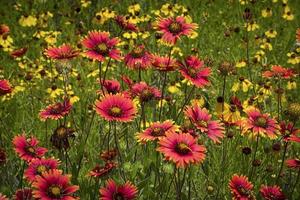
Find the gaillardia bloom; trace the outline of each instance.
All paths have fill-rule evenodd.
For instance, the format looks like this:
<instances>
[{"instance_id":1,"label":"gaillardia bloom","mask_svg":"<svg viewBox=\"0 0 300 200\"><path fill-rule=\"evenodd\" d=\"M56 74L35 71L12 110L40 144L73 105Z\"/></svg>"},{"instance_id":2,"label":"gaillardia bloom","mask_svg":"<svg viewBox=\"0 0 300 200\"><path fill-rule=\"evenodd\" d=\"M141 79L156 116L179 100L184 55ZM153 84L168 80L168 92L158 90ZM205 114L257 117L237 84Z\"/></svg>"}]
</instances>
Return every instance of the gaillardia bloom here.
<instances>
[{"instance_id":1,"label":"gaillardia bloom","mask_svg":"<svg viewBox=\"0 0 300 200\"><path fill-rule=\"evenodd\" d=\"M174 126L174 122L170 120L167 120L163 122L155 122L153 123L147 128L142 132L137 134L136 137L138 141L142 143L146 143L148 141L154 141L159 139L163 137L165 137L166 133L173 132L175 132L178 128L175 124Z\"/></svg>"},{"instance_id":2,"label":"gaillardia bloom","mask_svg":"<svg viewBox=\"0 0 300 200\"><path fill-rule=\"evenodd\" d=\"M142 70L146 69L151 66L152 60L152 55L145 49L144 45L141 45L134 47L124 58L125 63L128 68L133 69L142 69Z\"/></svg>"},{"instance_id":3,"label":"gaillardia bloom","mask_svg":"<svg viewBox=\"0 0 300 200\"><path fill-rule=\"evenodd\" d=\"M131 95L134 97L138 97L141 103L146 102L153 100L156 100L160 98L161 97L161 93L158 88L147 85L148 84L144 82L140 82L133 85L132 86L130 90Z\"/></svg>"},{"instance_id":4,"label":"gaillardia bloom","mask_svg":"<svg viewBox=\"0 0 300 200\"><path fill-rule=\"evenodd\" d=\"M107 93L114 94L118 93L120 91L121 87L121 86L119 82L120 81L114 80L104 80L104 82L102 84Z\"/></svg>"},{"instance_id":5,"label":"gaillardia bloom","mask_svg":"<svg viewBox=\"0 0 300 200\"><path fill-rule=\"evenodd\" d=\"M110 35L108 32L104 32L92 31L93 32L89 32L88 36L82 41L82 45L88 49L85 53L85 55L89 58L94 59L100 61L104 61L106 57L110 57L112 59L116 60L120 60L121 56L120 57L120 52L116 47L116 46L119 42L118 38L114 38L110 39Z\"/></svg>"},{"instance_id":6,"label":"gaillardia bloom","mask_svg":"<svg viewBox=\"0 0 300 200\"><path fill-rule=\"evenodd\" d=\"M281 66L275 65L271 67L271 71L267 71L263 72L262 76L265 77L269 78L273 77L278 78L288 79L294 76L295 76L295 75L292 69L288 69Z\"/></svg>"},{"instance_id":7,"label":"gaillardia bloom","mask_svg":"<svg viewBox=\"0 0 300 200\"><path fill-rule=\"evenodd\" d=\"M158 146L157 151L161 152L164 156L166 160L168 160L173 161L176 165L178 167L185 167L189 165L190 164L194 164L201 163L205 159L205 155L206 149L204 146L197 144L197 140L192 136L189 134L178 133L172 132L168 132L170 133L166 133L166 137L161 138L158 143L159 143L159 148Z\"/></svg>"},{"instance_id":8,"label":"gaillardia bloom","mask_svg":"<svg viewBox=\"0 0 300 200\"><path fill-rule=\"evenodd\" d=\"M34 189L33 192L33 196L38 199L49 200L73 200L77 199L77 198L73 196L73 193L77 191L80 187L73 185L70 184L70 176L68 175L63 175L61 170L56 169L48 171L42 174L42 176L37 176L35 180L32 185Z\"/></svg>"},{"instance_id":9,"label":"gaillardia bloom","mask_svg":"<svg viewBox=\"0 0 300 200\"><path fill-rule=\"evenodd\" d=\"M267 114L263 114L257 109L253 107L245 111L248 116L248 120L247 118L242 124L244 129L245 129L244 132L250 131L253 136L255 136L259 135L264 137L266 136L272 139L277 138L276 133L279 128L276 121L273 119Z\"/></svg>"},{"instance_id":10,"label":"gaillardia bloom","mask_svg":"<svg viewBox=\"0 0 300 200\"><path fill-rule=\"evenodd\" d=\"M37 175L42 175L42 173L46 172L52 169L56 169L57 168L59 163L58 160L50 158L48 159L40 158L42 159L33 159L29 164L28 168L24 171L24 175L26 179L30 182L34 181Z\"/></svg>"},{"instance_id":11,"label":"gaillardia bloom","mask_svg":"<svg viewBox=\"0 0 300 200\"><path fill-rule=\"evenodd\" d=\"M73 49L70 45L66 44L64 44L58 47L51 47L45 50L45 55L49 58L56 60L68 60L73 58L77 56L78 56L79 52Z\"/></svg>"},{"instance_id":12,"label":"gaillardia bloom","mask_svg":"<svg viewBox=\"0 0 300 200\"><path fill-rule=\"evenodd\" d=\"M202 108L196 103L192 104L194 105L188 106L186 107L185 112L184 110L185 115L201 133L205 133L214 142L220 142L220 138L224 138L224 128L220 122L216 120L211 120L212 116L209 113L207 109L203 108Z\"/></svg>"},{"instance_id":13,"label":"gaillardia bloom","mask_svg":"<svg viewBox=\"0 0 300 200\"><path fill-rule=\"evenodd\" d=\"M200 88L209 84L209 82L208 78L211 72L210 68L206 67L204 67L204 62L200 60L195 56L190 56L185 59L185 63L180 63L180 70L179 70L184 77L192 82L196 87Z\"/></svg>"},{"instance_id":14,"label":"gaillardia bloom","mask_svg":"<svg viewBox=\"0 0 300 200\"><path fill-rule=\"evenodd\" d=\"M28 49L25 47L23 48L17 49L10 53L10 54L13 58L17 58L22 56L26 53Z\"/></svg>"},{"instance_id":15,"label":"gaillardia bloom","mask_svg":"<svg viewBox=\"0 0 300 200\"><path fill-rule=\"evenodd\" d=\"M154 55L153 56L152 64L155 69L161 71L172 71L176 70L179 66L179 63L174 59L168 56L164 56Z\"/></svg>"},{"instance_id":16,"label":"gaillardia bloom","mask_svg":"<svg viewBox=\"0 0 300 200\"><path fill-rule=\"evenodd\" d=\"M88 176L94 177L97 178L102 177L108 174L115 168L116 168L117 164L115 162L111 161L110 162L106 162L104 166L102 166L96 165L90 172L89 170Z\"/></svg>"},{"instance_id":17,"label":"gaillardia bloom","mask_svg":"<svg viewBox=\"0 0 300 200\"><path fill-rule=\"evenodd\" d=\"M19 156L22 159L28 162L35 158L41 158L47 151L47 149L42 147L39 147L38 145L39 141L34 137L26 138L26 137L23 133L23 135L14 136L13 141L15 151Z\"/></svg>"},{"instance_id":18,"label":"gaillardia bloom","mask_svg":"<svg viewBox=\"0 0 300 200\"><path fill-rule=\"evenodd\" d=\"M294 169L298 169L299 171L300 167L300 159L296 159L298 158L294 159L290 159L286 160L285 165L286 163L287 167Z\"/></svg>"},{"instance_id":19,"label":"gaillardia bloom","mask_svg":"<svg viewBox=\"0 0 300 200\"><path fill-rule=\"evenodd\" d=\"M108 121L112 121L127 122L132 121L135 116L137 112L136 106L135 105L133 101L129 98L128 98L121 94L117 94L113 95L109 94L105 96L100 100L97 100L95 104L95 109L97 113L98 114L106 120Z\"/></svg>"},{"instance_id":20,"label":"gaillardia bloom","mask_svg":"<svg viewBox=\"0 0 300 200\"><path fill-rule=\"evenodd\" d=\"M131 31L135 32L138 31L138 27L134 24L129 22L129 21L126 20L126 17L118 15L118 16L115 17L115 19L116 23L120 26L122 30L127 31Z\"/></svg>"},{"instance_id":21,"label":"gaillardia bloom","mask_svg":"<svg viewBox=\"0 0 300 200\"><path fill-rule=\"evenodd\" d=\"M8 80L4 79L2 80L0 80L0 96L8 94L12 92L12 89L10 84Z\"/></svg>"},{"instance_id":22,"label":"gaillardia bloom","mask_svg":"<svg viewBox=\"0 0 300 200\"><path fill-rule=\"evenodd\" d=\"M158 33L162 34L162 38L161 39L165 42L174 45L178 39L182 36L190 36L194 30L198 27L197 24L193 23L187 23L184 17L182 16L178 16L175 18L171 17L167 18L159 18L156 29L157 29Z\"/></svg>"},{"instance_id":23,"label":"gaillardia bloom","mask_svg":"<svg viewBox=\"0 0 300 200\"><path fill-rule=\"evenodd\" d=\"M62 118L67 115L70 111L72 107L71 103L69 99L65 99L63 103L59 102L52 105L47 106L45 109L40 111L39 115L40 119L44 121L47 119L57 120Z\"/></svg>"},{"instance_id":24,"label":"gaillardia bloom","mask_svg":"<svg viewBox=\"0 0 300 200\"><path fill-rule=\"evenodd\" d=\"M0 195L0 200L9 200L6 196L5 194L4 196L1 192Z\"/></svg>"},{"instance_id":25,"label":"gaillardia bloom","mask_svg":"<svg viewBox=\"0 0 300 200\"><path fill-rule=\"evenodd\" d=\"M103 187L99 190L100 194L100 200L119 200L117 199L131 200L135 199L137 196L138 191L136 187L131 183L128 180L125 184L121 185L117 185L112 179L109 179L107 182L105 187Z\"/></svg>"},{"instance_id":26,"label":"gaillardia bloom","mask_svg":"<svg viewBox=\"0 0 300 200\"><path fill-rule=\"evenodd\" d=\"M266 186L262 185L260 189L260 193L265 200L285 200L286 198L282 191L281 191L280 187L275 185L276 186Z\"/></svg>"},{"instance_id":27,"label":"gaillardia bloom","mask_svg":"<svg viewBox=\"0 0 300 200\"><path fill-rule=\"evenodd\" d=\"M22 189L18 189L15 194L13 199L16 200L33 200L33 198L32 189L30 188L24 188Z\"/></svg>"},{"instance_id":28,"label":"gaillardia bloom","mask_svg":"<svg viewBox=\"0 0 300 200\"><path fill-rule=\"evenodd\" d=\"M235 173L229 183L229 187L233 196L233 199L236 200L254 200L255 198L255 197L252 190L253 188L253 184L250 182L249 182L247 177L242 175L240 176L236 174Z\"/></svg>"}]
</instances>

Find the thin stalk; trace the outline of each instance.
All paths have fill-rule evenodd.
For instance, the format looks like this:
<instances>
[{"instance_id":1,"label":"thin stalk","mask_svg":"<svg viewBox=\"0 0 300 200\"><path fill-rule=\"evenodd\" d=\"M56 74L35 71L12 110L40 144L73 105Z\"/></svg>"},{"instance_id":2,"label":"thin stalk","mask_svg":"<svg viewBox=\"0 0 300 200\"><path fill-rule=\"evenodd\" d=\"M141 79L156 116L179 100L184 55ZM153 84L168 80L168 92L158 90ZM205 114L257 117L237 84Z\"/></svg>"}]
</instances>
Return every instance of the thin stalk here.
<instances>
[{"instance_id":1,"label":"thin stalk","mask_svg":"<svg viewBox=\"0 0 300 200\"><path fill-rule=\"evenodd\" d=\"M299 181L300 177L300 170L299 168L298 172L295 184L292 189L291 192L291 199L293 196L293 194L296 187Z\"/></svg>"},{"instance_id":2,"label":"thin stalk","mask_svg":"<svg viewBox=\"0 0 300 200\"><path fill-rule=\"evenodd\" d=\"M162 92L160 104L159 115L159 120L160 122L162 111L162 110L163 104L162 106L163 102L164 96L166 84L167 80L166 82L167 76L167 72L164 72L163 81L162 89L161 90Z\"/></svg>"},{"instance_id":3,"label":"thin stalk","mask_svg":"<svg viewBox=\"0 0 300 200\"><path fill-rule=\"evenodd\" d=\"M276 183L278 183L281 173L282 172L285 159L287 151L288 143L289 142L285 142L284 149L284 151L282 155L282 160L281 158L282 161L280 167L280 169L277 176Z\"/></svg>"},{"instance_id":4,"label":"thin stalk","mask_svg":"<svg viewBox=\"0 0 300 200\"><path fill-rule=\"evenodd\" d=\"M193 93L195 89L195 85L194 85L191 90L189 94L182 105L178 112L177 116L176 116L175 120L176 122L182 112L184 108L190 100L190 98L191 98Z\"/></svg>"},{"instance_id":5,"label":"thin stalk","mask_svg":"<svg viewBox=\"0 0 300 200\"><path fill-rule=\"evenodd\" d=\"M249 177L250 181L253 175L254 169L253 163L256 158L257 151L258 147L259 139L259 134L257 134L256 142L255 147L255 149L253 157L251 164L251 172Z\"/></svg>"}]
</instances>

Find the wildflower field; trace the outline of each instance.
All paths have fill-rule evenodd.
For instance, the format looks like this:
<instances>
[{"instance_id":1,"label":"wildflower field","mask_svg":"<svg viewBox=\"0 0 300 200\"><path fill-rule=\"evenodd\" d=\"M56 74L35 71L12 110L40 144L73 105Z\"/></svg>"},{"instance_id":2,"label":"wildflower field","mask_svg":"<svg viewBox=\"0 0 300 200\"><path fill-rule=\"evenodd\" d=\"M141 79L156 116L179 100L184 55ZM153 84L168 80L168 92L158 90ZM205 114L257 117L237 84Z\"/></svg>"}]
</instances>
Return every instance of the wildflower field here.
<instances>
[{"instance_id":1,"label":"wildflower field","mask_svg":"<svg viewBox=\"0 0 300 200\"><path fill-rule=\"evenodd\" d=\"M133 200L255 200L300 200L300 192L300 0L180 0L159 1L145 0L136 1L126 0L0 0L0 200L76 200Z\"/></svg>"}]
</instances>

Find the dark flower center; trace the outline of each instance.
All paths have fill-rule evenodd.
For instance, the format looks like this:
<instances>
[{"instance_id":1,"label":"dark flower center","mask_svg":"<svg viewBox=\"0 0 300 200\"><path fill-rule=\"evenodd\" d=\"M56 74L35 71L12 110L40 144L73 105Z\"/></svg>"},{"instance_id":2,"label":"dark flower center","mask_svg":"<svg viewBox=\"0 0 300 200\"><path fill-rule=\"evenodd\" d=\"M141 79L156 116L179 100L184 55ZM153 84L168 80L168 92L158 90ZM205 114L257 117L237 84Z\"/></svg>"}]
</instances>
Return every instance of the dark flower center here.
<instances>
[{"instance_id":1,"label":"dark flower center","mask_svg":"<svg viewBox=\"0 0 300 200\"><path fill-rule=\"evenodd\" d=\"M122 115L122 111L119 107L115 106L111 108L110 107L109 114L115 117L120 117Z\"/></svg>"},{"instance_id":2,"label":"dark flower center","mask_svg":"<svg viewBox=\"0 0 300 200\"><path fill-rule=\"evenodd\" d=\"M101 53L99 54L107 55L109 52L109 47L104 43L100 43L96 48L97 52Z\"/></svg>"},{"instance_id":3,"label":"dark flower center","mask_svg":"<svg viewBox=\"0 0 300 200\"><path fill-rule=\"evenodd\" d=\"M47 170L47 167L43 165L39 165L36 169L38 174L40 175Z\"/></svg>"},{"instance_id":4,"label":"dark flower center","mask_svg":"<svg viewBox=\"0 0 300 200\"><path fill-rule=\"evenodd\" d=\"M254 124L259 127L266 128L267 126L267 119L263 117L257 117L259 118L255 119Z\"/></svg>"},{"instance_id":5,"label":"dark flower center","mask_svg":"<svg viewBox=\"0 0 300 200\"><path fill-rule=\"evenodd\" d=\"M64 127L63 126L59 127L56 131L57 137L59 137L61 139L66 138L68 130Z\"/></svg>"},{"instance_id":6,"label":"dark flower center","mask_svg":"<svg viewBox=\"0 0 300 200\"><path fill-rule=\"evenodd\" d=\"M198 122L196 123L202 127L207 128L208 124L207 121L202 120L198 120L200 121L196 121Z\"/></svg>"},{"instance_id":7,"label":"dark flower center","mask_svg":"<svg viewBox=\"0 0 300 200\"><path fill-rule=\"evenodd\" d=\"M249 196L250 195L248 190L246 189L241 185L239 186L237 186L237 191L238 191L240 195L245 196Z\"/></svg>"},{"instance_id":8,"label":"dark flower center","mask_svg":"<svg viewBox=\"0 0 300 200\"><path fill-rule=\"evenodd\" d=\"M148 101L155 95L150 91L152 90L146 89L142 91L140 97L141 100L144 101Z\"/></svg>"},{"instance_id":9,"label":"dark flower center","mask_svg":"<svg viewBox=\"0 0 300 200\"><path fill-rule=\"evenodd\" d=\"M172 22L169 26L170 27L168 27L170 32L174 34L177 34L181 32L182 30L182 25L180 23L176 22Z\"/></svg>"},{"instance_id":10,"label":"dark flower center","mask_svg":"<svg viewBox=\"0 0 300 200\"><path fill-rule=\"evenodd\" d=\"M157 128L153 128L151 134L151 135L157 137L166 135L165 134L165 130L164 129L160 127L155 127Z\"/></svg>"},{"instance_id":11,"label":"dark flower center","mask_svg":"<svg viewBox=\"0 0 300 200\"><path fill-rule=\"evenodd\" d=\"M51 198L57 198L61 197L61 192L62 192L60 187L57 185L53 185L49 187L48 192L48 193Z\"/></svg>"},{"instance_id":12,"label":"dark flower center","mask_svg":"<svg viewBox=\"0 0 300 200\"><path fill-rule=\"evenodd\" d=\"M175 151L181 155L187 155L190 151L191 153L191 150L188 145L182 142L181 142L177 144L175 150Z\"/></svg>"},{"instance_id":13,"label":"dark flower center","mask_svg":"<svg viewBox=\"0 0 300 200\"><path fill-rule=\"evenodd\" d=\"M125 198L122 193L121 193L118 192L114 194L113 199L114 200L125 200Z\"/></svg>"},{"instance_id":14,"label":"dark flower center","mask_svg":"<svg viewBox=\"0 0 300 200\"><path fill-rule=\"evenodd\" d=\"M140 47L138 47L134 48L131 52L131 56L135 58L141 58L144 54L144 48Z\"/></svg>"},{"instance_id":15,"label":"dark flower center","mask_svg":"<svg viewBox=\"0 0 300 200\"><path fill-rule=\"evenodd\" d=\"M191 67L188 68L188 73L192 78L196 78L198 73L199 72L195 69Z\"/></svg>"},{"instance_id":16,"label":"dark flower center","mask_svg":"<svg viewBox=\"0 0 300 200\"><path fill-rule=\"evenodd\" d=\"M60 114L62 112L62 108L61 104L57 104L53 106L50 111L50 114Z\"/></svg>"},{"instance_id":17,"label":"dark flower center","mask_svg":"<svg viewBox=\"0 0 300 200\"><path fill-rule=\"evenodd\" d=\"M35 151L34 147L30 146L26 147L25 151L31 155L35 155Z\"/></svg>"}]
</instances>

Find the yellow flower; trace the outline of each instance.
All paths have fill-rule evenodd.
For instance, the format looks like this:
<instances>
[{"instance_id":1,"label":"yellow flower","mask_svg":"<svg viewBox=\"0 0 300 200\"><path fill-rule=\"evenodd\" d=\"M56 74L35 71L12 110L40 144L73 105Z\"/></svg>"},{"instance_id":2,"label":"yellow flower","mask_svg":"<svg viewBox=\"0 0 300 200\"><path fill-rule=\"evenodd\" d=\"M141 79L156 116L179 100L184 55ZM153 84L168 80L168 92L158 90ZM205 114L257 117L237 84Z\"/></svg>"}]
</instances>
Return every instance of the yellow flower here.
<instances>
[{"instance_id":1,"label":"yellow flower","mask_svg":"<svg viewBox=\"0 0 300 200\"><path fill-rule=\"evenodd\" d=\"M116 16L115 11L112 11L105 7L106 8L104 8L99 12L97 12L94 19L93 18L93 22L101 24L103 24L110 19L115 17Z\"/></svg>"},{"instance_id":2,"label":"yellow flower","mask_svg":"<svg viewBox=\"0 0 300 200\"><path fill-rule=\"evenodd\" d=\"M259 63L264 57L265 55L265 52L262 50L258 50L260 51L257 51L254 57L256 58Z\"/></svg>"},{"instance_id":3,"label":"yellow flower","mask_svg":"<svg viewBox=\"0 0 300 200\"><path fill-rule=\"evenodd\" d=\"M205 101L203 97L201 95L201 97L196 99L192 99L191 102L192 105L196 104L200 106L201 107L203 107L205 105Z\"/></svg>"},{"instance_id":4,"label":"yellow flower","mask_svg":"<svg viewBox=\"0 0 300 200\"><path fill-rule=\"evenodd\" d=\"M137 15L137 13L139 13L141 9L140 5L136 3L137 4L130 5L128 8L128 12L133 15Z\"/></svg>"},{"instance_id":5,"label":"yellow flower","mask_svg":"<svg viewBox=\"0 0 300 200\"><path fill-rule=\"evenodd\" d=\"M265 8L267 9L263 9L261 12L262 17L266 18L267 17L271 17L272 15L272 10L269 8Z\"/></svg>"},{"instance_id":6,"label":"yellow flower","mask_svg":"<svg viewBox=\"0 0 300 200\"><path fill-rule=\"evenodd\" d=\"M177 84L173 84L168 87L168 92L172 94L181 94L182 93L180 89L181 86L180 83L175 83Z\"/></svg>"},{"instance_id":7,"label":"yellow flower","mask_svg":"<svg viewBox=\"0 0 300 200\"><path fill-rule=\"evenodd\" d=\"M299 63L300 63L300 56L298 55L296 55L298 54L294 52L291 52L287 53L288 58L289 56L287 63L289 63L295 65Z\"/></svg>"},{"instance_id":8,"label":"yellow flower","mask_svg":"<svg viewBox=\"0 0 300 200\"><path fill-rule=\"evenodd\" d=\"M256 31L254 30L259 29L259 25L258 24L254 22L249 22L251 23L245 23L245 25L244 25L246 28L248 32L252 31Z\"/></svg>"},{"instance_id":9,"label":"yellow flower","mask_svg":"<svg viewBox=\"0 0 300 200\"><path fill-rule=\"evenodd\" d=\"M248 90L248 89L252 87L252 83L247 79L243 78L245 77L240 77L239 80L239 82L235 82L231 90L231 91L236 92L240 90L244 91L242 92L247 92Z\"/></svg>"},{"instance_id":10,"label":"yellow flower","mask_svg":"<svg viewBox=\"0 0 300 200\"><path fill-rule=\"evenodd\" d=\"M149 37L150 37L150 33L147 31L139 31L138 34L139 37L143 39L145 39Z\"/></svg>"},{"instance_id":11,"label":"yellow flower","mask_svg":"<svg viewBox=\"0 0 300 200\"><path fill-rule=\"evenodd\" d=\"M47 93L51 95L50 96L51 99L55 99L60 96L64 94L64 90L56 87L57 86L52 86L52 87L47 89Z\"/></svg>"},{"instance_id":12,"label":"yellow flower","mask_svg":"<svg viewBox=\"0 0 300 200\"><path fill-rule=\"evenodd\" d=\"M243 60L241 60L237 62L235 66L238 68L241 68L246 66L246 62Z\"/></svg>"},{"instance_id":13,"label":"yellow flower","mask_svg":"<svg viewBox=\"0 0 300 200\"><path fill-rule=\"evenodd\" d=\"M130 32L127 32L123 33L123 37L127 39L137 39L138 35L136 32L128 31Z\"/></svg>"},{"instance_id":14,"label":"yellow flower","mask_svg":"<svg viewBox=\"0 0 300 200\"><path fill-rule=\"evenodd\" d=\"M19 24L24 27L29 27L36 26L37 22L37 18L34 16L28 15L30 16L21 16L21 18L19 20Z\"/></svg>"},{"instance_id":15,"label":"yellow flower","mask_svg":"<svg viewBox=\"0 0 300 200\"><path fill-rule=\"evenodd\" d=\"M82 7L85 8L89 7L91 5L91 1L89 0L81 0L80 2Z\"/></svg>"},{"instance_id":16,"label":"yellow flower","mask_svg":"<svg viewBox=\"0 0 300 200\"><path fill-rule=\"evenodd\" d=\"M239 111L237 107L234 105L229 105L231 106L227 106L224 108L223 117L224 117L224 121L228 122L229 123L235 123L240 120L241 120L241 116Z\"/></svg>"},{"instance_id":17,"label":"yellow flower","mask_svg":"<svg viewBox=\"0 0 300 200\"><path fill-rule=\"evenodd\" d=\"M271 51L273 50L271 43L267 42L264 40L262 44L260 46L261 49L265 49Z\"/></svg>"},{"instance_id":18,"label":"yellow flower","mask_svg":"<svg viewBox=\"0 0 300 200\"><path fill-rule=\"evenodd\" d=\"M9 36L0 35L0 45L3 49L5 51L11 51L13 46L12 47L13 41L13 39Z\"/></svg>"},{"instance_id":19,"label":"yellow flower","mask_svg":"<svg viewBox=\"0 0 300 200\"><path fill-rule=\"evenodd\" d=\"M284 19L290 21L294 19L294 15L292 14L291 9L287 6L284 7L284 12L282 16Z\"/></svg>"},{"instance_id":20,"label":"yellow flower","mask_svg":"<svg viewBox=\"0 0 300 200\"><path fill-rule=\"evenodd\" d=\"M297 84L295 80L289 80L287 83L287 88L288 90L292 90L297 88Z\"/></svg>"},{"instance_id":21,"label":"yellow flower","mask_svg":"<svg viewBox=\"0 0 300 200\"><path fill-rule=\"evenodd\" d=\"M277 36L277 32L275 30L271 29L267 31L266 30L265 35L269 38L275 38Z\"/></svg>"}]
</instances>

